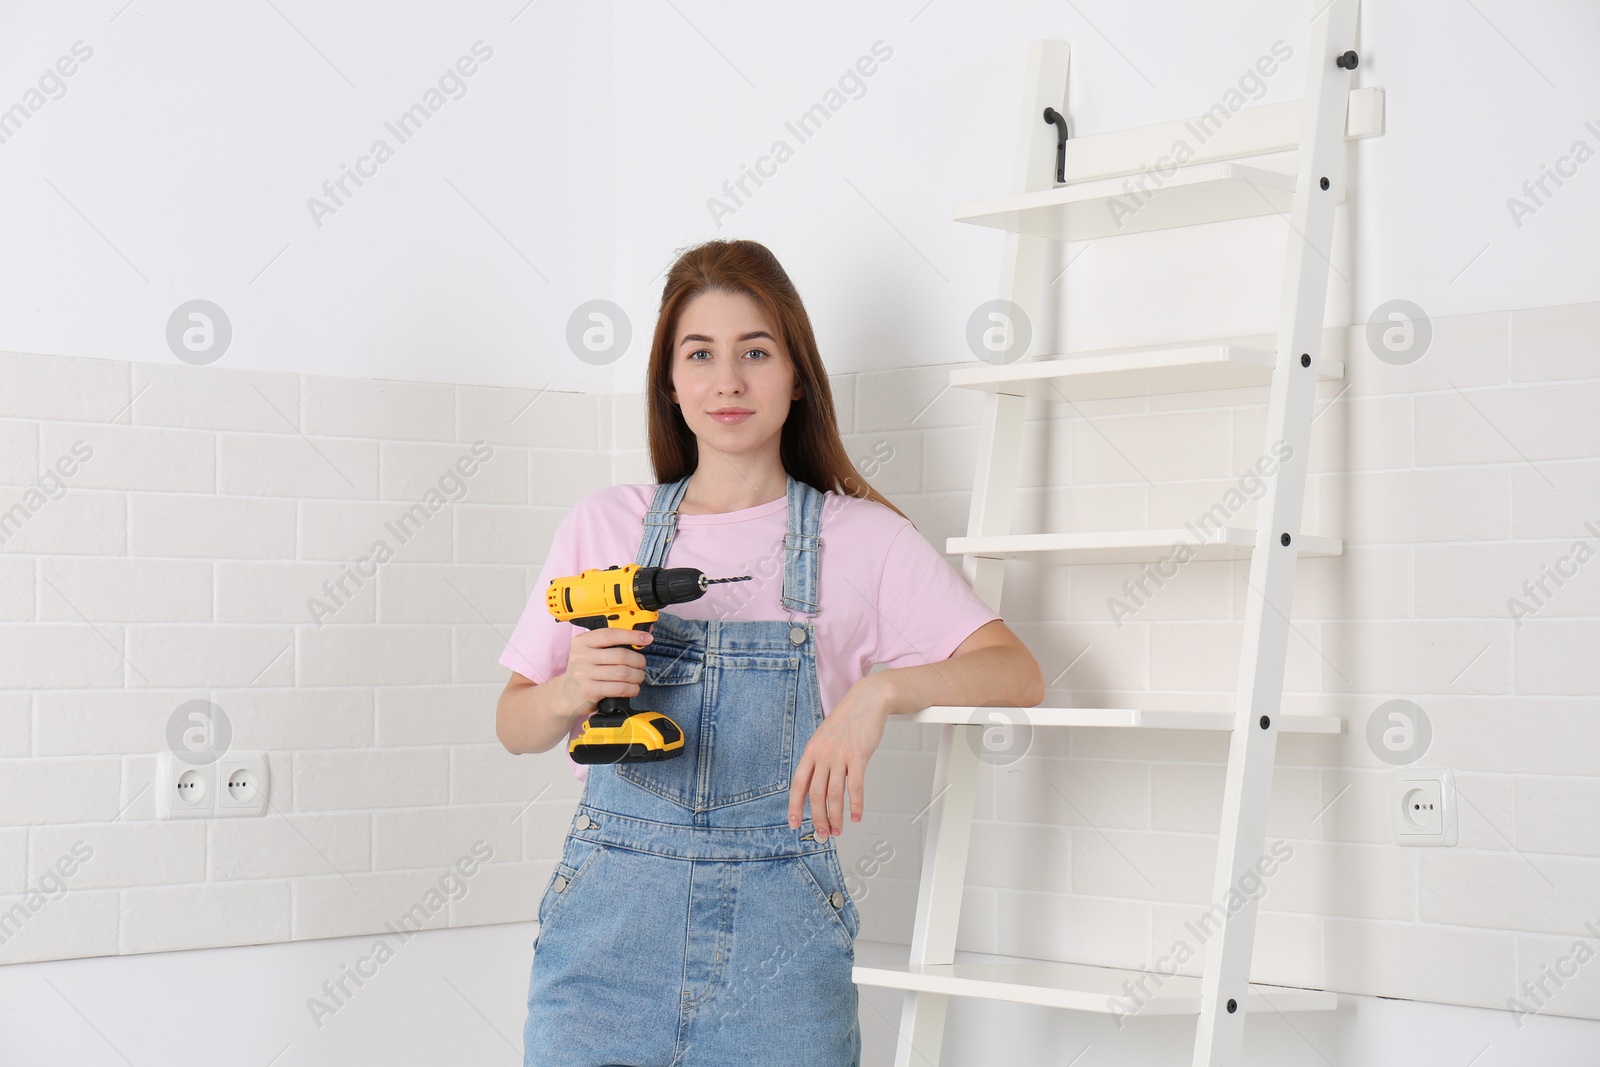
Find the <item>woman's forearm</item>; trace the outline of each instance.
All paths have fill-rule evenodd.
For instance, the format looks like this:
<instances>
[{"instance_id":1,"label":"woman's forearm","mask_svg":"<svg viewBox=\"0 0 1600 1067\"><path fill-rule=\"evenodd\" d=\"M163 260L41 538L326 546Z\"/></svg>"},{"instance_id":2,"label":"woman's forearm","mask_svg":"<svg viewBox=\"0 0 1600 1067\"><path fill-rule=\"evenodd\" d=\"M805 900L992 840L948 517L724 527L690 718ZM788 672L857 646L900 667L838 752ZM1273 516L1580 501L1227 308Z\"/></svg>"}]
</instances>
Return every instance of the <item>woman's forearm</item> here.
<instances>
[{"instance_id":1,"label":"woman's forearm","mask_svg":"<svg viewBox=\"0 0 1600 1067\"><path fill-rule=\"evenodd\" d=\"M503 746L513 754L535 753L547 751L568 737L572 728L594 709L594 705L584 705L576 701L568 690L568 676L564 673L553 677L543 684L536 684L515 673L500 697L497 708L497 735Z\"/></svg>"},{"instance_id":2,"label":"woman's forearm","mask_svg":"<svg viewBox=\"0 0 1600 1067\"><path fill-rule=\"evenodd\" d=\"M887 703L892 714L908 714L929 706L997 706L1034 707L1044 698L1045 684L1038 662L1026 648L991 646L977 649L936 662L909 667L887 669L865 677L879 679L889 692Z\"/></svg>"}]
</instances>

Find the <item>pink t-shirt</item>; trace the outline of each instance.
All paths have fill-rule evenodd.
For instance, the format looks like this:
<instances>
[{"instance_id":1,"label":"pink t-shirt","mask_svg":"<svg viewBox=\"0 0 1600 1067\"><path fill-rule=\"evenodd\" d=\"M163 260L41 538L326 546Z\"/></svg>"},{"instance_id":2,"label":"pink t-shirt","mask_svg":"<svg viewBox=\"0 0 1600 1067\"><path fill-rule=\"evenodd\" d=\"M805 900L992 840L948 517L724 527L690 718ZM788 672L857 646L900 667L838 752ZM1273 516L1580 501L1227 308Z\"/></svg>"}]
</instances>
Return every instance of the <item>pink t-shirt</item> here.
<instances>
[{"instance_id":1,"label":"pink t-shirt","mask_svg":"<svg viewBox=\"0 0 1600 1067\"><path fill-rule=\"evenodd\" d=\"M999 617L909 521L879 503L829 491L824 497L817 615L812 619L817 642L818 678L824 716L877 662L894 669L945 660L978 628ZM565 670L572 639L583 628L553 618L545 601L551 579L635 561L644 532L643 519L658 487L653 484L629 484L601 488L583 497L560 522L529 602L498 662L540 685ZM784 556L782 543L787 530L787 497L753 507L720 514L681 514L663 566L699 568L710 577L753 576L751 581L711 585L701 598L664 609L682 618L736 621L787 620L790 614L781 605ZM576 775L584 778L586 768L573 762Z\"/></svg>"}]
</instances>

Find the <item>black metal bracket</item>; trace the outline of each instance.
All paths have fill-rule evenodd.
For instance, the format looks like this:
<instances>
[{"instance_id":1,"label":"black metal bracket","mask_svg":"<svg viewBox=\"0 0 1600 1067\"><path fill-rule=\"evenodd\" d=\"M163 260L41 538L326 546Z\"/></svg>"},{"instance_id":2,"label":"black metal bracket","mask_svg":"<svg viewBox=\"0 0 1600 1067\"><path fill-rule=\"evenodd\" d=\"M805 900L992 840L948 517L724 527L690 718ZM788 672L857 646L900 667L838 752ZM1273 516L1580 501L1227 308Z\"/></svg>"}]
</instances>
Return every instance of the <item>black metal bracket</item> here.
<instances>
[{"instance_id":1,"label":"black metal bracket","mask_svg":"<svg viewBox=\"0 0 1600 1067\"><path fill-rule=\"evenodd\" d=\"M1065 155L1065 147L1069 135L1066 118L1053 108L1048 106L1044 109L1043 116L1044 121L1055 125L1058 130L1058 137L1056 155L1056 169L1055 180L1059 183L1065 183L1064 171Z\"/></svg>"}]
</instances>

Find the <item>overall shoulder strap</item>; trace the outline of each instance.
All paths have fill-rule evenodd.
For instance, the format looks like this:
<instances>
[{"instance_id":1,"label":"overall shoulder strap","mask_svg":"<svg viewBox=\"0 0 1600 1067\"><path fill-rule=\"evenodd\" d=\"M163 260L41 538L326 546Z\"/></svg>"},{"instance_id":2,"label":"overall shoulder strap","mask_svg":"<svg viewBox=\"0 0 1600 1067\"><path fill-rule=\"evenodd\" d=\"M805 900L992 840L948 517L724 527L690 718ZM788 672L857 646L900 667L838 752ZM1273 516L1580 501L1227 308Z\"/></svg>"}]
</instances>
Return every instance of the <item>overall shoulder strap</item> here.
<instances>
[{"instance_id":1,"label":"overall shoulder strap","mask_svg":"<svg viewBox=\"0 0 1600 1067\"><path fill-rule=\"evenodd\" d=\"M690 477L686 476L676 481L658 485L652 502L643 519L644 531L635 561L639 566L662 566L666 558L671 540L677 525L677 509L686 489Z\"/></svg>"},{"instance_id":2,"label":"overall shoulder strap","mask_svg":"<svg viewBox=\"0 0 1600 1067\"><path fill-rule=\"evenodd\" d=\"M820 532L824 495L812 486L788 475L788 530L784 538L785 563L782 605L786 610L813 616L819 612Z\"/></svg>"}]
</instances>

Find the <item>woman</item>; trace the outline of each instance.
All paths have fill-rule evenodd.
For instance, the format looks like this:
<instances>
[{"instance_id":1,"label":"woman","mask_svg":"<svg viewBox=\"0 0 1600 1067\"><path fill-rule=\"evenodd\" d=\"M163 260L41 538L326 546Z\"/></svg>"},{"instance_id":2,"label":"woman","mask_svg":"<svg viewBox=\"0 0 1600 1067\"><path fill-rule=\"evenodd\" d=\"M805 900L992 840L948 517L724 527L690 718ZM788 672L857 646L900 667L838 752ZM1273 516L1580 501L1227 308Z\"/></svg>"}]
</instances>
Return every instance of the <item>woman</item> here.
<instances>
[{"instance_id":1,"label":"woman","mask_svg":"<svg viewBox=\"0 0 1600 1067\"><path fill-rule=\"evenodd\" d=\"M1029 651L897 509L857 476L840 440L827 376L798 293L768 248L744 240L708 242L683 254L669 272L648 366L649 447L659 485L614 485L586 495L559 525L532 598L500 662L514 672L498 704L497 735L511 753L543 752L575 735L601 698L619 696L674 719L685 735L681 754L658 762L572 767L586 785L562 855L541 900L525 1036L525 1064L838 1067L859 1064L860 1037L851 967L859 919L831 841L863 813L865 771L889 716L939 704L1031 706L1043 698L1043 675ZM643 566L693 566L713 577L752 576L749 582L713 585L701 599L662 612L652 631L578 628L551 618L544 597L550 579L631 560Z\"/></svg>"}]
</instances>

